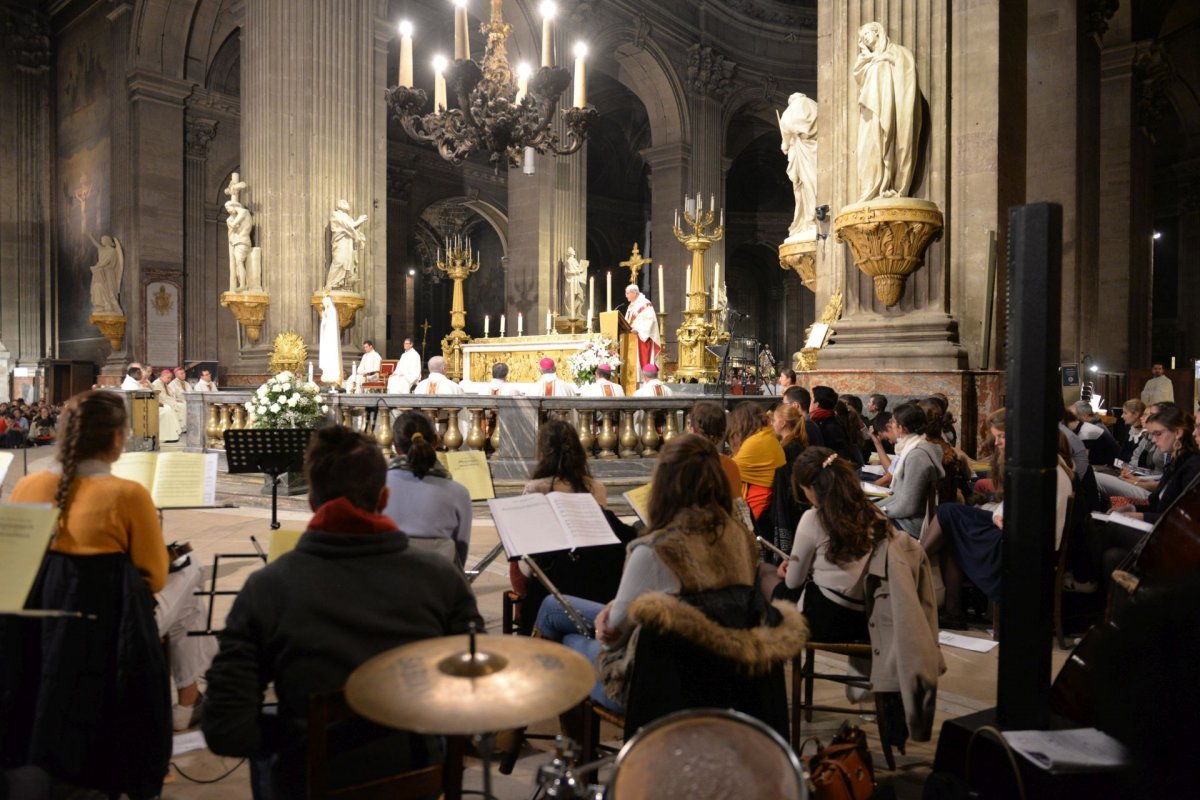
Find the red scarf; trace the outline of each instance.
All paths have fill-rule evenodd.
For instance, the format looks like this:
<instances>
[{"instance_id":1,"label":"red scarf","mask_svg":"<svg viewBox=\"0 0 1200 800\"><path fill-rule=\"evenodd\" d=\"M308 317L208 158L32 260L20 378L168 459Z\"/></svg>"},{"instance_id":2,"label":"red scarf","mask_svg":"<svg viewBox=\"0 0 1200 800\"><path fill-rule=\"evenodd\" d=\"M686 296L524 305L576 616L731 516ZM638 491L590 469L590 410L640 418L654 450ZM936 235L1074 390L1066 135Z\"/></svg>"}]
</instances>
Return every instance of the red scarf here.
<instances>
[{"instance_id":1,"label":"red scarf","mask_svg":"<svg viewBox=\"0 0 1200 800\"><path fill-rule=\"evenodd\" d=\"M379 514L368 512L356 506L343 496L327 502L316 510L308 525L308 530L336 533L353 534L375 534L389 532L395 532L399 530L390 518Z\"/></svg>"},{"instance_id":2,"label":"red scarf","mask_svg":"<svg viewBox=\"0 0 1200 800\"><path fill-rule=\"evenodd\" d=\"M813 422L816 422L825 419L832 419L836 416L834 411L820 408L819 407L811 410L810 417Z\"/></svg>"}]
</instances>

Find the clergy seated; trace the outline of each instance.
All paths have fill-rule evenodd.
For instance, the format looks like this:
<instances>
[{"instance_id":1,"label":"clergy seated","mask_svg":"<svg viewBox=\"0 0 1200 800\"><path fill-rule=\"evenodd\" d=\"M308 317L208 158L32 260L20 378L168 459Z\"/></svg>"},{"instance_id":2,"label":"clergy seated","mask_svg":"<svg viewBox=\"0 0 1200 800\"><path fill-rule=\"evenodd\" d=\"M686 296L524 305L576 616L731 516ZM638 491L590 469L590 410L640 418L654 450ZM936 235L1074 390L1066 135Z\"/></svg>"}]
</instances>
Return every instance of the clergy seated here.
<instances>
[{"instance_id":1,"label":"clergy seated","mask_svg":"<svg viewBox=\"0 0 1200 800\"><path fill-rule=\"evenodd\" d=\"M555 360L549 357L544 357L539 362L540 375L534 395L550 397L555 396L573 397L579 393L573 385L557 377L557 366Z\"/></svg>"},{"instance_id":2,"label":"clergy seated","mask_svg":"<svg viewBox=\"0 0 1200 800\"><path fill-rule=\"evenodd\" d=\"M607 364L603 364L596 368L595 380L582 388L580 395L587 397L625 397L625 392L621 385L612 381L612 367Z\"/></svg>"},{"instance_id":3,"label":"clergy seated","mask_svg":"<svg viewBox=\"0 0 1200 800\"><path fill-rule=\"evenodd\" d=\"M380 513L387 505L386 467L375 441L338 425L316 431L304 460L314 518L294 550L251 575L229 612L219 651L208 674L208 693L202 728L210 749L216 754L250 758L257 797L286 798L305 797L306 727L309 696L341 689L355 668L379 653L417 640L466 633L472 622L483 628L474 597L461 571L445 557L411 548L408 536ZM360 783L404 769L425 766L440 759L441 740L391 731L356 719L330 734L330 788ZM264 714L263 693L272 681L279 704L277 717Z\"/></svg>"},{"instance_id":4,"label":"clergy seated","mask_svg":"<svg viewBox=\"0 0 1200 800\"><path fill-rule=\"evenodd\" d=\"M413 394L422 395L459 395L464 394L464 390L454 381L445 375L445 361L440 355L430 358L427 365L429 374L427 378L419 383L413 391Z\"/></svg>"}]
</instances>

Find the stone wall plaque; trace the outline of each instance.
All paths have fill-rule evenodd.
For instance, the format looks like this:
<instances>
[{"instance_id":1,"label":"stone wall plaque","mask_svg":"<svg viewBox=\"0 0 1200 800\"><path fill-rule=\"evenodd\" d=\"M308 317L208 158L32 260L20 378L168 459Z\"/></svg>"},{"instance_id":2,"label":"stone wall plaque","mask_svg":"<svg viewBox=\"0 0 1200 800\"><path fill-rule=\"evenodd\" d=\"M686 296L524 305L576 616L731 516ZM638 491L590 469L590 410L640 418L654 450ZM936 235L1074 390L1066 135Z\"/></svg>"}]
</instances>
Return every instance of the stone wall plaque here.
<instances>
[{"instance_id":1,"label":"stone wall plaque","mask_svg":"<svg viewBox=\"0 0 1200 800\"><path fill-rule=\"evenodd\" d=\"M146 360L154 367L174 366L181 363L180 352L180 290L177 284L164 281L153 281L146 284L144 292L145 304L144 316L145 324Z\"/></svg>"}]
</instances>

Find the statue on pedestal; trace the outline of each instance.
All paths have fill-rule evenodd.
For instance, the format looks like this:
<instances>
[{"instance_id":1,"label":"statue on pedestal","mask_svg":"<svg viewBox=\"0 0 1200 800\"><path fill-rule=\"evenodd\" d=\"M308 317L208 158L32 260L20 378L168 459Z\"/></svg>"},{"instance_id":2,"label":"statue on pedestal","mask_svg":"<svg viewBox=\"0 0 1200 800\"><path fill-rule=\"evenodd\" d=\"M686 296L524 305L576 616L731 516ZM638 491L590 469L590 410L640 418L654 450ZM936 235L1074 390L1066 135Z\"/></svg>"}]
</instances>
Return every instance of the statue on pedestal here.
<instances>
[{"instance_id":1,"label":"statue on pedestal","mask_svg":"<svg viewBox=\"0 0 1200 800\"><path fill-rule=\"evenodd\" d=\"M322 297L322 310L319 329L319 351L318 366L321 371L321 381L328 384L340 384L343 377L343 367L340 337L340 328L337 310L327 290Z\"/></svg>"},{"instance_id":2,"label":"statue on pedestal","mask_svg":"<svg viewBox=\"0 0 1200 800\"><path fill-rule=\"evenodd\" d=\"M859 88L858 105L860 115L857 148L857 166L861 191L859 203L882 197L907 196L913 180L920 133L920 103L914 59L910 49L890 42L884 27L879 22L869 22L860 28L854 75Z\"/></svg>"},{"instance_id":3,"label":"statue on pedestal","mask_svg":"<svg viewBox=\"0 0 1200 800\"><path fill-rule=\"evenodd\" d=\"M777 115L782 139L781 149L788 159L787 174L793 185L795 204L794 216L789 228L788 242L816 238L816 228L814 214L816 206L817 154L817 103L802 93L794 93L789 96L788 108L781 115Z\"/></svg>"},{"instance_id":4,"label":"statue on pedestal","mask_svg":"<svg viewBox=\"0 0 1200 800\"><path fill-rule=\"evenodd\" d=\"M119 297L124 266L123 250L120 243L115 237L103 235L98 243L88 232L88 237L97 249L97 262L91 268L92 277L90 294L93 314L102 315L123 316L123 311L119 303Z\"/></svg>"},{"instance_id":5,"label":"statue on pedestal","mask_svg":"<svg viewBox=\"0 0 1200 800\"><path fill-rule=\"evenodd\" d=\"M331 262L324 290L351 290L357 283L357 250L361 249L367 240L360 228L367 220L367 215L363 214L356 218L351 217L349 203L344 199L340 199L330 217L331 241Z\"/></svg>"},{"instance_id":6,"label":"statue on pedestal","mask_svg":"<svg viewBox=\"0 0 1200 800\"><path fill-rule=\"evenodd\" d=\"M587 272L589 261L577 259L574 247L568 247L563 264L563 271L565 287L564 310L565 316L571 320L582 319L586 312L586 292L585 288Z\"/></svg>"}]
</instances>

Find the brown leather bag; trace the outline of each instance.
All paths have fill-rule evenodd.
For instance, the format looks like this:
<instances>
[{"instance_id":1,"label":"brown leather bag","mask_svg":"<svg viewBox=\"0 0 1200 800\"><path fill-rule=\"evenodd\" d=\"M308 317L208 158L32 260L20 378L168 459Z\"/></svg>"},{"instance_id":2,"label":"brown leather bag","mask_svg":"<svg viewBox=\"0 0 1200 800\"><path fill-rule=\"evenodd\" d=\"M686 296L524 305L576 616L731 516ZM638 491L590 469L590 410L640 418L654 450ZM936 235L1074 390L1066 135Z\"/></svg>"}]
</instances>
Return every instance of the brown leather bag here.
<instances>
[{"instance_id":1,"label":"brown leather bag","mask_svg":"<svg viewBox=\"0 0 1200 800\"><path fill-rule=\"evenodd\" d=\"M865 800L873 794L875 786L871 757L867 745L865 733L858 727L844 723L828 746L822 747L817 737L810 737L801 748L801 753L809 741L817 741L818 751L811 756L803 757L808 775L810 794L816 800Z\"/></svg>"}]
</instances>

